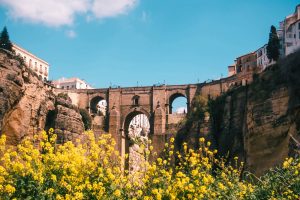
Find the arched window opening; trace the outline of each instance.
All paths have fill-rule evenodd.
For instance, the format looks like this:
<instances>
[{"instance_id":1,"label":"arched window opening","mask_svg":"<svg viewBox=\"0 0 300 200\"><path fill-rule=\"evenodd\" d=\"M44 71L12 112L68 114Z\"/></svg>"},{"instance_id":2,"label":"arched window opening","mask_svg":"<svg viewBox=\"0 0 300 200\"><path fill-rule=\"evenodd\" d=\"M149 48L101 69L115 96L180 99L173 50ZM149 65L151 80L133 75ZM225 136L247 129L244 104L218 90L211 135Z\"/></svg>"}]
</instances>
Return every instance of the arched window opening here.
<instances>
[{"instance_id":1,"label":"arched window opening","mask_svg":"<svg viewBox=\"0 0 300 200\"><path fill-rule=\"evenodd\" d=\"M139 104L139 99L140 97L136 95L132 98L133 104L134 106L138 106Z\"/></svg>"},{"instance_id":2,"label":"arched window opening","mask_svg":"<svg viewBox=\"0 0 300 200\"><path fill-rule=\"evenodd\" d=\"M106 116L107 108L107 102L104 98L97 96L98 97L94 97L91 101L90 106L90 111L93 115L94 114L101 116Z\"/></svg>"},{"instance_id":3,"label":"arched window opening","mask_svg":"<svg viewBox=\"0 0 300 200\"><path fill-rule=\"evenodd\" d=\"M169 109L169 114L186 114L187 112L187 99L184 95L180 94L173 94L175 95L171 96L169 104L170 108Z\"/></svg>"}]
</instances>

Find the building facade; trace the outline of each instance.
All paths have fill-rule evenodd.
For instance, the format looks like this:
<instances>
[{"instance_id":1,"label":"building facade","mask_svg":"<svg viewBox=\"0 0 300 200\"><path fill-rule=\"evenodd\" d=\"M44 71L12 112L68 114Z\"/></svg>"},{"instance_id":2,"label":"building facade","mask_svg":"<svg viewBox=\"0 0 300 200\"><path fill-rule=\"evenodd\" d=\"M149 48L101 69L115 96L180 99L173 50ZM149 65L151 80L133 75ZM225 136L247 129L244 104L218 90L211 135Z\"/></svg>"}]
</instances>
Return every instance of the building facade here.
<instances>
[{"instance_id":1,"label":"building facade","mask_svg":"<svg viewBox=\"0 0 300 200\"><path fill-rule=\"evenodd\" d=\"M280 45L279 49L280 57L284 57L300 49L300 4L297 5L294 13L286 17L283 21L279 23L279 28L277 29L277 33ZM266 69L270 65L274 64L274 61L270 61L267 56L267 44L266 44L254 52L239 57L235 60L235 64L228 66L228 77L235 75L242 76L249 73L260 72Z\"/></svg>"},{"instance_id":2,"label":"building facade","mask_svg":"<svg viewBox=\"0 0 300 200\"><path fill-rule=\"evenodd\" d=\"M279 27L277 30L277 33L280 45L279 49L280 57L284 57L285 55L285 42L284 27L284 23L282 22L280 22Z\"/></svg>"},{"instance_id":3,"label":"building facade","mask_svg":"<svg viewBox=\"0 0 300 200\"><path fill-rule=\"evenodd\" d=\"M228 77L232 76L236 74L236 68L235 64L233 65L228 66Z\"/></svg>"},{"instance_id":4,"label":"building facade","mask_svg":"<svg viewBox=\"0 0 300 200\"><path fill-rule=\"evenodd\" d=\"M257 59L256 52L252 52L241 56L237 58L236 58L235 62L236 68L236 73L244 73L253 72L257 70Z\"/></svg>"},{"instance_id":5,"label":"building facade","mask_svg":"<svg viewBox=\"0 0 300 200\"><path fill-rule=\"evenodd\" d=\"M257 67L259 71L263 71L267 66L271 64L271 63L267 56L267 44L266 44L260 48L256 51L257 63Z\"/></svg>"},{"instance_id":6,"label":"building facade","mask_svg":"<svg viewBox=\"0 0 300 200\"><path fill-rule=\"evenodd\" d=\"M17 55L21 56L24 60L26 66L27 66L31 69L38 75L41 80L47 81L49 76L49 64L45 61L38 57L21 47L15 44L13 44L13 49Z\"/></svg>"},{"instance_id":7,"label":"building facade","mask_svg":"<svg viewBox=\"0 0 300 200\"><path fill-rule=\"evenodd\" d=\"M282 26L284 43L284 48L285 56L286 56L300 49L300 5L297 5L294 13L286 17L283 22L280 23L280 26Z\"/></svg>"},{"instance_id":8,"label":"building facade","mask_svg":"<svg viewBox=\"0 0 300 200\"><path fill-rule=\"evenodd\" d=\"M52 81L52 83L56 88L67 89L67 90L72 89L93 89L90 85L85 82L85 81L75 77L71 78L67 78L69 79L63 78L62 78L58 80Z\"/></svg>"},{"instance_id":9,"label":"building facade","mask_svg":"<svg viewBox=\"0 0 300 200\"><path fill-rule=\"evenodd\" d=\"M261 70L258 69L257 60L257 54L256 52L253 52L246 54L237 58L236 57L235 64L233 65L228 66L228 76L231 77L235 76L235 79L238 80L239 83L235 82L240 85L245 85L251 82L252 82L252 74Z\"/></svg>"}]
</instances>

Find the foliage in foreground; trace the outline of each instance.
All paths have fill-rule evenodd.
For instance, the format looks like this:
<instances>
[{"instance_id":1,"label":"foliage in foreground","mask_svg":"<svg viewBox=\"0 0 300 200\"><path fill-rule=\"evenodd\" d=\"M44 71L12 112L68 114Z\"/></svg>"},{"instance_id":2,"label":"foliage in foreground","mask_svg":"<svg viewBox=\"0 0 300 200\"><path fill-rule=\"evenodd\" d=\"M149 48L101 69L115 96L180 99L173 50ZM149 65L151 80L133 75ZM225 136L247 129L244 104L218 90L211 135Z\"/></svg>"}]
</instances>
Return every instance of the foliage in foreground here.
<instances>
[{"instance_id":1,"label":"foliage in foreground","mask_svg":"<svg viewBox=\"0 0 300 200\"><path fill-rule=\"evenodd\" d=\"M104 134L96 141L92 132L85 132L84 144L75 144L68 142L63 145L55 145L56 136L51 129L48 135L45 131L35 137L34 141L26 139L16 147L5 146L5 135L0 138L0 199L270 199L274 198L281 199L297 199L300 192L298 171L300 167L300 162L290 159L285 162L283 168L270 172L255 184L240 179L241 175L241 168L226 166L223 160L215 158L216 151L209 151L210 143L200 139L200 148L196 151L189 149L185 143L181 155L174 152L173 138L165 146L165 158L159 158L154 162L148 163L147 159L151 153L151 143L148 148L141 148L141 154L145 155L146 159L140 166L139 172L132 172L124 171L120 156L114 148L114 142L109 134ZM178 165L174 168L174 153L178 156ZM238 166L234 162L232 166Z\"/></svg>"}]
</instances>

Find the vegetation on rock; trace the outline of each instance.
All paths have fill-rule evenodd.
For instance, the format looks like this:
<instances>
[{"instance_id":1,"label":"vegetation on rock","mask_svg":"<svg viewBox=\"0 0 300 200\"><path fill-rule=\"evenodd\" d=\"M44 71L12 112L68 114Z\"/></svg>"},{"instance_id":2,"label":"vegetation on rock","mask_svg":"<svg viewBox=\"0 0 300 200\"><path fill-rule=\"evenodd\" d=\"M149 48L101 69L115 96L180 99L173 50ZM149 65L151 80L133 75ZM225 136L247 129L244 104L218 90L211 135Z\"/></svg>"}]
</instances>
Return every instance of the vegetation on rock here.
<instances>
[{"instance_id":1,"label":"vegetation on rock","mask_svg":"<svg viewBox=\"0 0 300 200\"><path fill-rule=\"evenodd\" d=\"M70 98L67 93L60 93L56 96L58 97L68 101L70 100Z\"/></svg>"},{"instance_id":2,"label":"vegetation on rock","mask_svg":"<svg viewBox=\"0 0 300 200\"><path fill-rule=\"evenodd\" d=\"M91 129L92 125L92 118L88 111L89 110L83 109L79 109L81 117L82 117L82 120L84 124L85 130L87 130Z\"/></svg>"},{"instance_id":3,"label":"vegetation on rock","mask_svg":"<svg viewBox=\"0 0 300 200\"><path fill-rule=\"evenodd\" d=\"M43 132L32 139L27 138L16 147L5 146L5 135L0 138L0 199L7 199L276 199L298 199L300 194L300 178L298 174L300 169L300 160L288 159L281 168L271 171L265 176L256 181L241 180L241 170L237 163L237 159L229 166L225 165L225 160L215 158L216 151L209 150L210 142L205 142L204 138L199 138L200 146L197 150L188 149L187 144L183 144L183 150L181 154L174 152L174 138L171 138L169 143L165 145L165 156L152 162L145 160L141 165L141 171L135 172L129 172L123 169L123 161L114 147L115 143L109 134L103 134L96 141L92 132L86 132L84 142L78 140L76 144L70 142L60 145L56 145L56 136L51 128L48 134ZM146 159L151 153L152 145L149 141L149 148L140 147L145 153ZM179 157L180 161L176 167L171 163L175 154Z\"/></svg>"}]
</instances>

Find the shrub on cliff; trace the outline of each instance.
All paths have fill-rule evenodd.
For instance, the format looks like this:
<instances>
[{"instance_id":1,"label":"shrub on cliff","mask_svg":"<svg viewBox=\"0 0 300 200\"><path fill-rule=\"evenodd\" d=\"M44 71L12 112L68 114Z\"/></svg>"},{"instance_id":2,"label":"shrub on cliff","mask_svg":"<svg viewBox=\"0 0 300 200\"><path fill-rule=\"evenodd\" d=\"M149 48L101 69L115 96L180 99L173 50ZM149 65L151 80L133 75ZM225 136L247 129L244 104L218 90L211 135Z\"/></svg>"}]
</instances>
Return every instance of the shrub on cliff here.
<instances>
[{"instance_id":1,"label":"shrub on cliff","mask_svg":"<svg viewBox=\"0 0 300 200\"><path fill-rule=\"evenodd\" d=\"M56 96L63 99L69 101L70 99L67 93L60 93Z\"/></svg>"},{"instance_id":2,"label":"shrub on cliff","mask_svg":"<svg viewBox=\"0 0 300 200\"><path fill-rule=\"evenodd\" d=\"M84 109L79 109L81 117L82 117L82 120L84 124L85 130L91 129L92 125L92 118L89 113L88 110Z\"/></svg>"},{"instance_id":3,"label":"shrub on cliff","mask_svg":"<svg viewBox=\"0 0 300 200\"><path fill-rule=\"evenodd\" d=\"M254 199L266 200L271 199L299 199L300 195L300 177L299 173L300 169L300 159L288 158L290 159L286 159L281 167L277 167L269 170L266 174L261 177L249 176L253 177L252 182L256 184L256 186L253 195L255 197Z\"/></svg>"}]
</instances>

